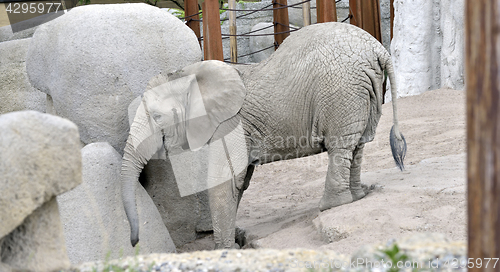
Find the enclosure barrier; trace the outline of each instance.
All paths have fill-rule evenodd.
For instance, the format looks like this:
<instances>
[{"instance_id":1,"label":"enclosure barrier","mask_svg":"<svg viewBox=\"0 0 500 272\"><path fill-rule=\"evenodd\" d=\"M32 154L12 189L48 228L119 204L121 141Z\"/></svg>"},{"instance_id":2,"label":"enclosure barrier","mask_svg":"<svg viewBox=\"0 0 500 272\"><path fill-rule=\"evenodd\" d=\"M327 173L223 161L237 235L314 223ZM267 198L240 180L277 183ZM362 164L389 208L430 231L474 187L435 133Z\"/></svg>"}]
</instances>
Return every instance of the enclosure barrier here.
<instances>
[{"instance_id":1,"label":"enclosure barrier","mask_svg":"<svg viewBox=\"0 0 500 272\"><path fill-rule=\"evenodd\" d=\"M496 15L500 5L499 0L467 0L465 10L465 32L466 45L465 54L467 109L467 182L468 208L468 256L467 265L470 271L498 271L498 266L495 262L500 256L500 139L499 135L500 125L500 85L499 81L500 61L499 38L500 18Z\"/></svg>"},{"instance_id":2,"label":"enclosure barrier","mask_svg":"<svg viewBox=\"0 0 500 272\"><path fill-rule=\"evenodd\" d=\"M203 11L199 12L197 0L185 0L185 17L186 23L194 32L197 36L200 42L203 41L204 55L205 60L212 59L221 60L230 63L238 63L238 58L244 57L258 53L274 47L275 51L283 41L290 33L299 29L290 26L288 18L288 8L299 8L303 10L304 26L311 24L310 13L310 9L315 9L315 7L310 7L310 0L305 0L288 6L287 0L275 0L270 4L260 9L249 11L245 9L235 9L236 4L235 0L228 0L228 8L223 8L219 9L219 0L206 0L202 5ZM350 23L362 28L369 32L381 42L380 13L379 0L349 0L349 16L341 21L344 22L351 18ZM259 12L273 10L273 25L241 34L237 34L236 23L237 19ZM247 54L239 55L238 54L236 37L264 36L273 35L275 41L273 45ZM317 6L316 10L318 23L334 21L337 21L336 4L342 0L317 0ZM230 39L230 57L224 60L222 46L222 39ZM229 20L229 33L221 33L220 28L220 22ZM274 26L274 33L268 34L254 34L254 33ZM228 11L229 17L221 20L219 10ZM200 32L200 21L204 21L199 18L201 13L205 22L203 25L204 38ZM391 0L391 38L392 36L393 9ZM238 11L247 13L237 16L235 15Z\"/></svg>"},{"instance_id":3,"label":"enclosure barrier","mask_svg":"<svg viewBox=\"0 0 500 272\"><path fill-rule=\"evenodd\" d=\"M350 10L351 24L355 25L367 31L378 40L382 43L382 39L380 21L380 0L350 0L349 3ZM391 2L391 10L393 6Z\"/></svg>"}]
</instances>

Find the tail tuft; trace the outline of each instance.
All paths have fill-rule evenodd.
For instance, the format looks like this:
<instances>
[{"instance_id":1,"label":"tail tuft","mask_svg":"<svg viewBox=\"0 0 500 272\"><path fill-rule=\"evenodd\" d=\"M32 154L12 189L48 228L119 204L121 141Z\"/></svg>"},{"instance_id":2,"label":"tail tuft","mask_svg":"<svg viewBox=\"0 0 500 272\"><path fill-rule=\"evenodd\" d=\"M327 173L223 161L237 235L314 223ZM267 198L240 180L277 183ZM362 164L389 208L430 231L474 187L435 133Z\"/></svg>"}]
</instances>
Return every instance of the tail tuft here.
<instances>
[{"instance_id":1,"label":"tail tuft","mask_svg":"<svg viewBox=\"0 0 500 272\"><path fill-rule=\"evenodd\" d=\"M392 154L396 164L402 172L404 170L404 166L403 161L405 157L407 149L407 146L406 141L402 133L400 133L401 137L401 140L398 140L395 134L394 129L394 125L391 129L390 136L390 143Z\"/></svg>"},{"instance_id":2,"label":"tail tuft","mask_svg":"<svg viewBox=\"0 0 500 272\"><path fill-rule=\"evenodd\" d=\"M134 235L131 235L131 242L132 247L135 247L139 241L138 234L136 237L132 237Z\"/></svg>"}]
</instances>

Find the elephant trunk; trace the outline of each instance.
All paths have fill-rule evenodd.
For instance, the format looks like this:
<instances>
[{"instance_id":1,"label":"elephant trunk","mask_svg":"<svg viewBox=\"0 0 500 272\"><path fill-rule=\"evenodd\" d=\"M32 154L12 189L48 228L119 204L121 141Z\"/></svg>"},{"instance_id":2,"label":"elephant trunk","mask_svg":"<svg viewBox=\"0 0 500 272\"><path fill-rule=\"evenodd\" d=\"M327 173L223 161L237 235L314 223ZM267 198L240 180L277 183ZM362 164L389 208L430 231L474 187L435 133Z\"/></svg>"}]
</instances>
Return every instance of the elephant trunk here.
<instances>
[{"instance_id":1,"label":"elephant trunk","mask_svg":"<svg viewBox=\"0 0 500 272\"><path fill-rule=\"evenodd\" d=\"M130 129L130 133L124 151L121 170L122 192L122 198L125 211L130 225L131 233L131 243L134 247L139 241L139 222L136 204L135 192L137 187L139 175L144 167L154 154L161 148L163 143L161 131L152 126L145 109L141 105L138 110Z\"/></svg>"}]
</instances>

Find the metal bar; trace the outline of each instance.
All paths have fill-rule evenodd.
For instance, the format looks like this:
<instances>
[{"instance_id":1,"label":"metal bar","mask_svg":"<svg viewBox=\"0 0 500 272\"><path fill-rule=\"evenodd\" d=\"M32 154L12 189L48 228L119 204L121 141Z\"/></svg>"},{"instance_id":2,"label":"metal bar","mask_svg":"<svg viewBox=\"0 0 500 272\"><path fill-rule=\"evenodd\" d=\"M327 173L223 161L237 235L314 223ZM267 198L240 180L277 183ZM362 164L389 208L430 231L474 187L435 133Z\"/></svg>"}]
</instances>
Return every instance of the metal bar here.
<instances>
[{"instance_id":1,"label":"metal bar","mask_svg":"<svg viewBox=\"0 0 500 272\"><path fill-rule=\"evenodd\" d=\"M467 108L467 170L468 226L468 260L473 263L468 263L469 271L498 271L498 265L494 268L495 259L486 266L487 258L499 258L500 254L500 124L500 80L499 76L500 66L499 60L500 52L500 32L500 18L497 14L500 7L497 0L467 0L465 5L465 57ZM479 267L481 260L483 265Z\"/></svg>"},{"instance_id":2,"label":"metal bar","mask_svg":"<svg viewBox=\"0 0 500 272\"><path fill-rule=\"evenodd\" d=\"M202 5L203 17L203 33L204 37L203 41L204 47L204 60L218 60L223 61L223 56L222 41L220 23L219 4L218 0L205 0Z\"/></svg>"}]
</instances>

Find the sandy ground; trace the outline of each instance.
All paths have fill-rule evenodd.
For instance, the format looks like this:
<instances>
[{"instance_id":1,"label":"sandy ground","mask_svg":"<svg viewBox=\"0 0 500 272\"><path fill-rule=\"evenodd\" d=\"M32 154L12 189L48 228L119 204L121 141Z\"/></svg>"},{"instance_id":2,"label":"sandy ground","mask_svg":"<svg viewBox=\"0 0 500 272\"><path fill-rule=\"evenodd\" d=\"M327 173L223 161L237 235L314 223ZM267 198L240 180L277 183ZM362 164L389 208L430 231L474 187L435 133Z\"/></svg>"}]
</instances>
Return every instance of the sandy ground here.
<instances>
[{"instance_id":1,"label":"sandy ground","mask_svg":"<svg viewBox=\"0 0 500 272\"><path fill-rule=\"evenodd\" d=\"M258 166L248 189L244 194L238 213L237 225L247 231L248 246L258 248L292 248L329 249L346 254L353 254L361 245L379 242L417 232L435 232L444 233L454 240L466 240L465 157L466 146L465 137L465 97L463 91L447 90L435 90L416 96L397 99L400 127L407 141L408 149L405 161L406 169L402 173L395 167L390 151L388 136L392 123L392 103L383 105L383 112L374 141L366 145L362 167L362 181L373 188L369 195L356 202L319 213L318 204L322 195L327 166L327 154ZM184 247L180 252L212 248L211 236L208 236Z\"/></svg>"}]
</instances>

